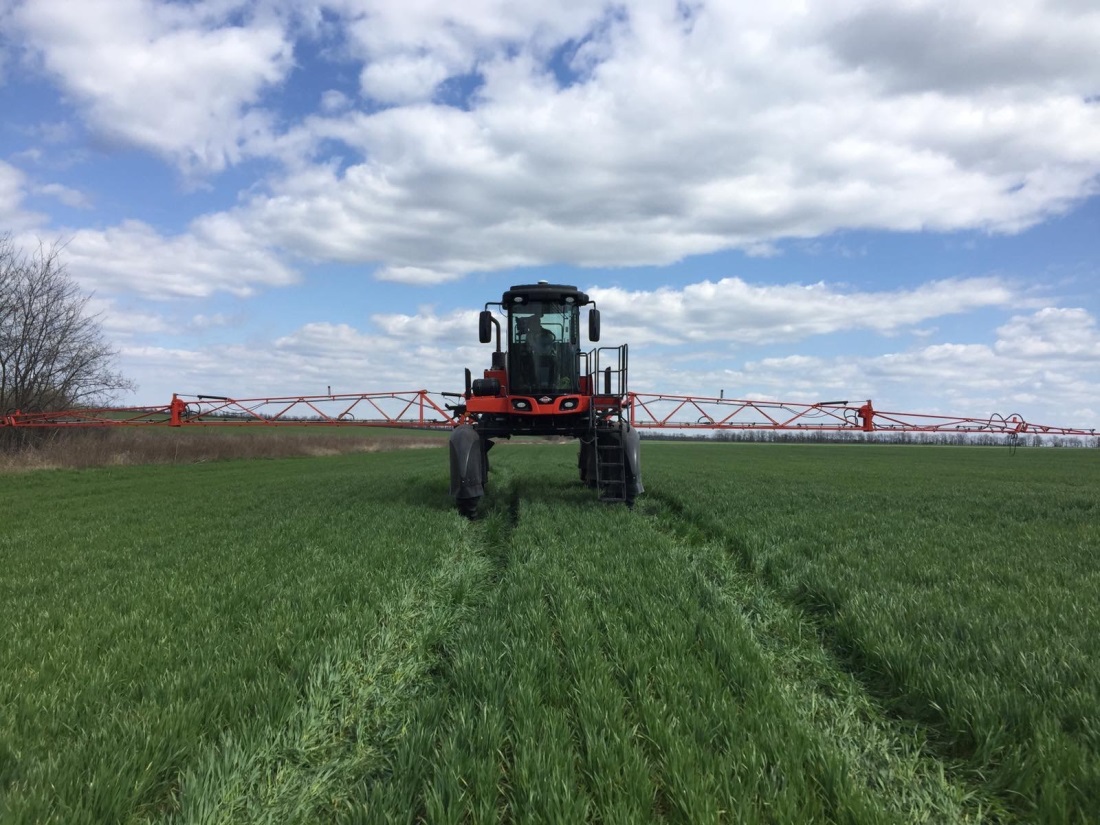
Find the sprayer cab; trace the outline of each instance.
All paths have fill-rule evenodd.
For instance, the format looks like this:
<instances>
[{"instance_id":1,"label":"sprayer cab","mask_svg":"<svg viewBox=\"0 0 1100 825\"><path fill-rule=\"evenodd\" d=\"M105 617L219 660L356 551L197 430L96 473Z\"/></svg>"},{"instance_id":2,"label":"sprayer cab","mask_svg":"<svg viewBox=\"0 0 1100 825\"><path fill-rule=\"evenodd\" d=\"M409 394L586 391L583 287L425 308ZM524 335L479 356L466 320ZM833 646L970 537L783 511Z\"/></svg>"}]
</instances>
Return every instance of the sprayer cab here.
<instances>
[{"instance_id":1,"label":"sprayer cab","mask_svg":"<svg viewBox=\"0 0 1100 825\"><path fill-rule=\"evenodd\" d=\"M580 308L591 304L589 297L574 286L542 284L514 286L505 293L499 305L505 310L507 351L502 353L500 325L487 305L480 318L479 328L482 344L492 341L492 325L497 325L497 350L494 354L492 372L504 372L502 383L510 394L529 394L541 397L580 393L582 389L580 323ZM593 307L588 312L588 337L592 342L599 339L599 311Z\"/></svg>"}]
</instances>

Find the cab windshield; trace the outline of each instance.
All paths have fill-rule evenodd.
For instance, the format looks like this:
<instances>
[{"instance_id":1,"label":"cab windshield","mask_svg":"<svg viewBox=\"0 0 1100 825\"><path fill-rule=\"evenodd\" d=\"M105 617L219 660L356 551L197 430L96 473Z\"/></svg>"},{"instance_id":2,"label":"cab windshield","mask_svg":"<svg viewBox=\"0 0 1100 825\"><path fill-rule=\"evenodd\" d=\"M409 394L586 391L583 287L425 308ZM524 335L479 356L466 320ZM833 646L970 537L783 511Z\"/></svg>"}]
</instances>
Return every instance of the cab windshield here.
<instances>
[{"instance_id":1,"label":"cab windshield","mask_svg":"<svg viewBox=\"0 0 1100 825\"><path fill-rule=\"evenodd\" d=\"M578 330L579 310L575 304L534 301L526 305L513 307L510 314L509 354L510 393L553 394L578 393Z\"/></svg>"}]
</instances>

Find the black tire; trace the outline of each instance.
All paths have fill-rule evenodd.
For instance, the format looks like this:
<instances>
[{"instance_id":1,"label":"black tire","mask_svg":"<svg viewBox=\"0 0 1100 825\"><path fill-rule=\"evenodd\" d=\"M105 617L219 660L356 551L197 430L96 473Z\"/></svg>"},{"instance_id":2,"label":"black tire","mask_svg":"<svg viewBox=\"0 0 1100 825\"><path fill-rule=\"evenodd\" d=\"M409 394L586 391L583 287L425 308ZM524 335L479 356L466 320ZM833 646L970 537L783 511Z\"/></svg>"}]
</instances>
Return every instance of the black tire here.
<instances>
[{"instance_id":1,"label":"black tire","mask_svg":"<svg viewBox=\"0 0 1100 825\"><path fill-rule=\"evenodd\" d=\"M591 489L597 486L596 480L595 459L596 461L594 442L591 438L586 443L582 437L578 452L578 467L580 480L584 486Z\"/></svg>"},{"instance_id":2,"label":"black tire","mask_svg":"<svg viewBox=\"0 0 1100 825\"><path fill-rule=\"evenodd\" d=\"M471 520L476 519L478 514L478 504L481 497L474 497L470 498L456 498L456 503L457 509L460 515Z\"/></svg>"}]
</instances>

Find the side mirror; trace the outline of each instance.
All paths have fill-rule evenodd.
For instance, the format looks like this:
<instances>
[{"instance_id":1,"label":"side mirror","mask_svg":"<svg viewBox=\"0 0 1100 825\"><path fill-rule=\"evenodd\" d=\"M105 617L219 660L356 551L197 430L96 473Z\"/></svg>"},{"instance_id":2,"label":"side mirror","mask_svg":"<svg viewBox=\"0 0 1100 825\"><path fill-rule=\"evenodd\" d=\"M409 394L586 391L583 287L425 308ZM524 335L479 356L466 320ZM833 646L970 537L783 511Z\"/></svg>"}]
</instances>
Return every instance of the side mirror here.
<instances>
[{"instance_id":1,"label":"side mirror","mask_svg":"<svg viewBox=\"0 0 1100 825\"><path fill-rule=\"evenodd\" d=\"M591 342L598 342L600 339L600 317L598 309L593 308L589 311L588 316L589 332L588 336Z\"/></svg>"},{"instance_id":2,"label":"side mirror","mask_svg":"<svg viewBox=\"0 0 1100 825\"><path fill-rule=\"evenodd\" d=\"M490 343L492 339L492 315L490 310L483 310L479 316L479 341L483 344Z\"/></svg>"}]
</instances>

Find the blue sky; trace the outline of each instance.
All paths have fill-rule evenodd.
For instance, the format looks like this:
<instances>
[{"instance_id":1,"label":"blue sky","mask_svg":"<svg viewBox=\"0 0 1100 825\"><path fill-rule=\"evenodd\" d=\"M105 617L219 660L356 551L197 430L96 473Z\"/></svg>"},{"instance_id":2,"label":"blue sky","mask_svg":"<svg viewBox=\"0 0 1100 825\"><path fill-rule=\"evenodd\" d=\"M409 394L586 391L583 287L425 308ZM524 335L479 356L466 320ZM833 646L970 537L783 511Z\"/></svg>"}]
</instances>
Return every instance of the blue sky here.
<instances>
[{"instance_id":1,"label":"blue sky","mask_svg":"<svg viewBox=\"0 0 1100 825\"><path fill-rule=\"evenodd\" d=\"M488 350L476 343L476 312L510 285L542 279L577 284L598 299L607 343L631 343L633 390L798 401L873 398L880 409L981 416L1016 412L1042 424L1100 427L1100 8L1081 2L931 2L741 3L383 0L154 2L150 0L0 0L0 227L25 246L61 241L68 270L90 292L124 371L139 387L119 403L166 403L173 391L240 396L460 387L463 366L487 366Z\"/></svg>"}]
</instances>

